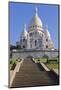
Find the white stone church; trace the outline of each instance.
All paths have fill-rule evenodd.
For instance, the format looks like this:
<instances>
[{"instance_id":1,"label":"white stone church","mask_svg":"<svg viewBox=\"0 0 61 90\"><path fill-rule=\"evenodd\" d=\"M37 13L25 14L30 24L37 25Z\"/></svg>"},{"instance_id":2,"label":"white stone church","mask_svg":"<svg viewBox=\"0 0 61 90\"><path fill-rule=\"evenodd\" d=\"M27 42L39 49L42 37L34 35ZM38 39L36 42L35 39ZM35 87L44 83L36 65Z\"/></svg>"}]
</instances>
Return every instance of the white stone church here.
<instances>
[{"instance_id":1,"label":"white stone church","mask_svg":"<svg viewBox=\"0 0 61 90\"><path fill-rule=\"evenodd\" d=\"M31 20L30 19L30 23L27 30L26 23L24 26L23 32L22 32L20 37L20 41L16 43L20 45L22 49L33 49L38 50L36 49L46 50L50 50L54 49L54 46L52 41L51 38L50 34L48 30L48 26L46 26L45 30L44 27L40 18L38 15L38 11L36 7L35 13Z\"/></svg>"}]
</instances>

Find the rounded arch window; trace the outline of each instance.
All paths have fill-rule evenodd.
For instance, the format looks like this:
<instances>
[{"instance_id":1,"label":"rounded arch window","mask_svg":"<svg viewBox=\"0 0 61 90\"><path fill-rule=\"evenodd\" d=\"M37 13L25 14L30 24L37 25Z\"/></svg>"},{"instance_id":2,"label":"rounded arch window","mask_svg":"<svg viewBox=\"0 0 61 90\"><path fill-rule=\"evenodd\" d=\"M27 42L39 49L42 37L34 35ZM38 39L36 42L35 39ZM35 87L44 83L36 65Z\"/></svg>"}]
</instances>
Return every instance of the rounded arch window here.
<instances>
[{"instance_id":1,"label":"rounded arch window","mask_svg":"<svg viewBox=\"0 0 61 90\"><path fill-rule=\"evenodd\" d=\"M25 45L23 45L23 48L25 48Z\"/></svg>"},{"instance_id":2,"label":"rounded arch window","mask_svg":"<svg viewBox=\"0 0 61 90\"><path fill-rule=\"evenodd\" d=\"M37 44L37 40L35 40L35 47Z\"/></svg>"},{"instance_id":3,"label":"rounded arch window","mask_svg":"<svg viewBox=\"0 0 61 90\"><path fill-rule=\"evenodd\" d=\"M48 39L46 39L46 42L48 42Z\"/></svg>"},{"instance_id":4,"label":"rounded arch window","mask_svg":"<svg viewBox=\"0 0 61 90\"><path fill-rule=\"evenodd\" d=\"M25 40L26 39L23 39L23 43Z\"/></svg>"},{"instance_id":5,"label":"rounded arch window","mask_svg":"<svg viewBox=\"0 0 61 90\"><path fill-rule=\"evenodd\" d=\"M46 48L48 48L48 45L46 45Z\"/></svg>"}]
</instances>

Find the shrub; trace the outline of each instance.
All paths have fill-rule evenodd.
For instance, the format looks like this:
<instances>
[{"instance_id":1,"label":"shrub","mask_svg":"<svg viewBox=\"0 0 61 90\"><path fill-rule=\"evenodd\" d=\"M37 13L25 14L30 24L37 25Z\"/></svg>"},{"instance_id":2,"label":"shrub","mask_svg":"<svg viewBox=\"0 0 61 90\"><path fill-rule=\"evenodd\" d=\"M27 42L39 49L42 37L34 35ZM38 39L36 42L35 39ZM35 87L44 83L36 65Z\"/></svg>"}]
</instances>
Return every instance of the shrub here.
<instances>
[{"instance_id":1,"label":"shrub","mask_svg":"<svg viewBox=\"0 0 61 90\"><path fill-rule=\"evenodd\" d=\"M17 63L18 62L14 59L15 60L10 60L10 69L13 70L14 70L15 67Z\"/></svg>"},{"instance_id":2,"label":"shrub","mask_svg":"<svg viewBox=\"0 0 61 90\"><path fill-rule=\"evenodd\" d=\"M11 70L14 70L16 65L16 63L14 62L11 68Z\"/></svg>"},{"instance_id":3,"label":"shrub","mask_svg":"<svg viewBox=\"0 0 61 90\"><path fill-rule=\"evenodd\" d=\"M10 64L12 64L12 60L11 59Z\"/></svg>"},{"instance_id":4,"label":"shrub","mask_svg":"<svg viewBox=\"0 0 61 90\"><path fill-rule=\"evenodd\" d=\"M40 62L46 63L47 62L47 58L40 58Z\"/></svg>"},{"instance_id":5,"label":"shrub","mask_svg":"<svg viewBox=\"0 0 61 90\"><path fill-rule=\"evenodd\" d=\"M58 62L58 58L49 58L48 61L48 63L57 63Z\"/></svg>"}]
</instances>

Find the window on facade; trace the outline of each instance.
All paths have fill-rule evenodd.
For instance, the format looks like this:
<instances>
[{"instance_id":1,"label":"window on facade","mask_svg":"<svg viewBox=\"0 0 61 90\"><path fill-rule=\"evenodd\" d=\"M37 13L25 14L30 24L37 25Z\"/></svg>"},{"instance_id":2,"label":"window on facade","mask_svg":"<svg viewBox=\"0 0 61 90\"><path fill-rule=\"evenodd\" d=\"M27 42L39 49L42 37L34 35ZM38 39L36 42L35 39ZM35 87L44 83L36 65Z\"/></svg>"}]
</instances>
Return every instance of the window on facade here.
<instances>
[{"instance_id":1,"label":"window on facade","mask_svg":"<svg viewBox=\"0 0 61 90\"><path fill-rule=\"evenodd\" d=\"M34 42L33 41L33 39L30 39L30 43Z\"/></svg>"},{"instance_id":2,"label":"window on facade","mask_svg":"<svg viewBox=\"0 0 61 90\"><path fill-rule=\"evenodd\" d=\"M37 44L37 40L35 40L35 47Z\"/></svg>"},{"instance_id":3,"label":"window on facade","mask_svg":"<svg viewBox=\"0 0 61 90\"><path fill-rule=\"evenodd\" d=\"M25 40L26 39L23 39L23 43Z\"/></svg>"},{"instance_id":4,"label":"window on facade","mask_svg":"<svg viewBox=\"0 0 61 90\"><path fill-rule=\"evenodd\" d=\"M46 48L48 48L48 45L46 45Z\"/></svg>"},{"instance_id":5,"label":"window on facade","mask_svg":"<svg viewBox=\"0 0 61 90\"><path fill-rule=\"evenodd\" d=\"M30 36L34 35L34 32L33 32L29 34L31 35Z\"/></svg>"},{"instance_id":6,"label":"window on facade","mask_svg":"<svg viewBox=\"0 0 61 90\"><path fill-rule=\"evenodd\" d=\"M37 32L34 33L37 34Z\"/></svg>"},{"instance_id":7,"label":"window on facade","mask_svg":"<svg viewBox=\"0 0 61 90\"><path fill-rule=\"evenodd\" d=\"M38 27L36 24L35 27Z\"/></svg>"},{"instance_id":8,"label":"window on facade","mask_svg":"<svg viewBox=\"0 0 61 90\"><path fill-rule=\"evenodd\" d=\"M38 39L39 47L42 47L42 39Z\"/></svg>"},{"instance_id":9,"label":"window on facade","mask_svg":"<svg viewBox=\"0 0 61 90\"><path fill-rule=\"evenodd\" d=\"M34 32L35 37L37 37L37 32Z\"/></svg>"},{"instance_id":10,"label":"window on facade","mask_svg":"<svg viewBox=\"0 0 61 90\"><path fill-rule=\"evenodd\" d=\"M32 36L32 33L30 33L30 36Z\"/></svg>"},{"instance_id":11,"label":"window on facade","mask_svg":"<svg viewBox=\"0 0 61 90\"><path fill-rule=\"evenodd\" d=\"M23 47L24 48L25 48L24 44Z\"/></svg>"},{"instance_id":12,"label":"window on facade","mask_svg":"<svg viewBox=\"0 0 61 90\"><path fill-rule=\"evenodd\" d=\"M48 41L48 39L45 40Z\"/></svg>"}]
</instances>

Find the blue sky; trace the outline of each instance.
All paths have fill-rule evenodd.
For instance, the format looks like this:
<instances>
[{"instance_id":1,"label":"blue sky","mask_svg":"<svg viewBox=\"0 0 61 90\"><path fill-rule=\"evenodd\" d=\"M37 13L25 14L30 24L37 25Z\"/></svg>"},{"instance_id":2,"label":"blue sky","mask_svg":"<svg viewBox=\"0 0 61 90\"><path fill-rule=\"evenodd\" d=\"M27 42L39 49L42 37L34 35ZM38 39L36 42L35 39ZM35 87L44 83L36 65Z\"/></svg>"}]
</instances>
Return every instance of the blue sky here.
<instances>
[{"instance_id":1,"label":"blue sky","mask_svg":"<svg viewBox=\"0 0 61 90\"><path fill-rule=\"evenodd\" d=\"M47 25L48 25L48 28L51 35L52 40L54 44L54 47L57 48L58 48L58 6L54 5L50 5L40 4L33 4L29 3L31 4L27 3L18 3L10 2L9 5L9 19L10 17L9 22L10 36L10 44L16 45L15 44L17 43L15 42L20 40L21 31L22 33L24 25L26 22L27 28L28 28L30 21L32 18L35 12L35 8L37 7L38 9L38 13L40 18L42 22L44 27Z\"/></svg>"}]
</instances>

